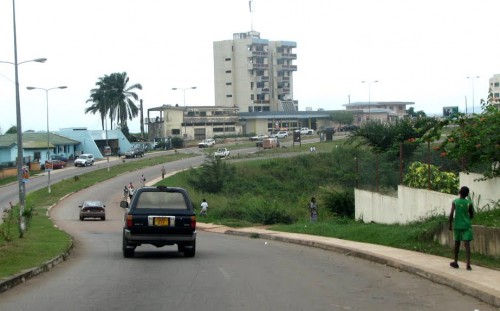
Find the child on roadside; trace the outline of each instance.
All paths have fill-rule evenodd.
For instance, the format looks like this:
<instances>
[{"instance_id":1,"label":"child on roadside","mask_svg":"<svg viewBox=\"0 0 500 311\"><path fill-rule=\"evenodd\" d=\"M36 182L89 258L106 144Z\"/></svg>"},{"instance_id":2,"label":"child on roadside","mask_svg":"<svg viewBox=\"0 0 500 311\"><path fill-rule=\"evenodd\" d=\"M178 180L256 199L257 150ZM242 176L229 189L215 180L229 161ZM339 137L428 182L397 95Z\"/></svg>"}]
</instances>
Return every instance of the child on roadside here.
<instances>
[{"instance_id":1,"label":"child on roadside","mask_svg":"<svg viewBox=\"0 0 500 311\"><path fill-rule=\"evenodd\" d=\"M459 268L458 262L458 257L461 241L464 241L464 244L466 252L466 270L472 270L470 263L470 242L473 238L472 224L471 221L474 216L474 211L472 202L468 199L469 193L469 188L465 186L460 188L459 195L461 196L453 201L449 218L449 230L453 229L455 242L454 247L454 261L450 263L450 266L457 269Z\"/></svg>"}]
</instances>

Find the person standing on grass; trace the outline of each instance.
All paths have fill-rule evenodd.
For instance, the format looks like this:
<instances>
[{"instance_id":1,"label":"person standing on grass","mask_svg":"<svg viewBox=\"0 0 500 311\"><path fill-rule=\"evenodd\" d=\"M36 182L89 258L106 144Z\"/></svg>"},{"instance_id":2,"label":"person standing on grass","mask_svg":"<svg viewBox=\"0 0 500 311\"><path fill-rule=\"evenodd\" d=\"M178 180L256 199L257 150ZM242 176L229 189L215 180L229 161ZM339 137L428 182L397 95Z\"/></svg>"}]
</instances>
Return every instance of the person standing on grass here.
<instances>
[{"instance_id":1,"label":"person standing on grass","mask_svg":"<svg viewBox=\"0 0 500 311\"><path fill-rule=\"evenodd\" d=\"M461 241L464 241L464 244L466 252L466 270L472 270L470 262L470 243L473 239L472 221L471 221L474 216L474 210L472 202L468 199L469 193L469 188L465 186L460 188L459 193L460 197L453 201L449 218L449 231L453 229L455 242L454 247L454 261L450 263L450 266L457 269L459 268L458 262L458 257Z\"/></svg>"},{"instance_id":2,"label":"person standing on grass","mask_svg":"<svg viewBox=\"0 0 500 311\"><path fill-rule=\"evenodd\" d=\"M315 197L312 197L310 202L309 203L310 219L310 223L314 223L317 222L318 212L317 207L317 203Z\"/></svg>"}]
</instances>

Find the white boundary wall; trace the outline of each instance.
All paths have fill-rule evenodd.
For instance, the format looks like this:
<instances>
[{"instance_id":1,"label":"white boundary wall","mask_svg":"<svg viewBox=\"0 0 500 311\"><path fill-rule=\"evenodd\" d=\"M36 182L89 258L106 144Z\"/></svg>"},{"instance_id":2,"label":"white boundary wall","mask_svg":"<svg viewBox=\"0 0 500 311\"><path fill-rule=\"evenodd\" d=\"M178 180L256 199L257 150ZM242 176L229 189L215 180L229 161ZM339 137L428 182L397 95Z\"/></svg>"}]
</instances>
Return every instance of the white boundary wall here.
<instances>
[{"instance_id":1,"label":"white boundary wall","mask_svg":"<svg viewBox=\"0 0 500 311\"><path fill-rule=\"evenodd\" d=\"M479 194L480 198L479 206L486 204L491 202L489 201L496 201L500 199L500 178L490 179L486 181L474 181L474 179L482 178L482 175L476 174L468 174L460 173L460 186L469 186L475 205L477 202Z\"/></svg>"},{"instance_id":2,"label":"white boundary wall","mask_svg":"<svg viewBox=\"0 0 500 311\"><path fill-rule=\"evenodd\" d=\"M452 201L459 195L454 195L403 186L398 186L398 197L393 197L373 192L363 190L355 189L355 219L367 222L372 222L386 224L393 224L398 223L403 224L424 219L436 215L448 215L450 211ZM460 186L467 185L474 194L474 203L477 203L477 196L481 196L480 205L484 205L491 200L497 201L500 196L500 178L479 182L473 182L474 179L481 177L481 175L472 175L460 174Z\"/></svg>"}]
</instances>

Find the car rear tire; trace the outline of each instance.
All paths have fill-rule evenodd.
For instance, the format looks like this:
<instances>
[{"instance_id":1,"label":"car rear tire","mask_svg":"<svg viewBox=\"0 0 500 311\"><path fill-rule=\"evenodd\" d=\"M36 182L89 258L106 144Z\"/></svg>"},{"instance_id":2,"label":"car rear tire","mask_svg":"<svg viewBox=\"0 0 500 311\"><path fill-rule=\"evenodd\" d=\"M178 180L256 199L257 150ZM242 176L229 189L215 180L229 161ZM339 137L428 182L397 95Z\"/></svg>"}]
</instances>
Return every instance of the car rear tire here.
<instances>
[{"instance_id":1,"label":"car rear tire","mask_svg":"<svg viewBox=\"0 0 500 311\"><path fill-rule=\"evenodd\" d=\"M129 247L129 244L127 239L123 235L123 246L122 244L123 252L123 256L126 258L130 258L134 257L135 248L133 247Z\"/></svg>"},{"instance_id":2,"label":"car rear tire","mask_svg":"<svg viewBox=\"0 0 500 311\"><path fill-rule=\"evenodd\" d=\"M196 240L195 240L189 244L185 245L183 248L184 256L187 257L194 257L196 252Z\"/></svg>"},{"instance_id":3,"label":"car rear tire","mask_svg":"<svg viewBox=\"0 0 500 311\"><path fill-rule=\"evenodd\" d=\"M79 217L81 222L82 221L84 220L84 217L82 216Z\"/></svg>"},{"instance_id":4,"label":"car rear tire","mask_svg":"<svg viewBox=\"0 0 500 311\"><path fill-rule=\"evenodd\" d=\"M105 217L101 217L101 220L104 221L105 221L106 218Z\"/></svg>"}]
</instances>

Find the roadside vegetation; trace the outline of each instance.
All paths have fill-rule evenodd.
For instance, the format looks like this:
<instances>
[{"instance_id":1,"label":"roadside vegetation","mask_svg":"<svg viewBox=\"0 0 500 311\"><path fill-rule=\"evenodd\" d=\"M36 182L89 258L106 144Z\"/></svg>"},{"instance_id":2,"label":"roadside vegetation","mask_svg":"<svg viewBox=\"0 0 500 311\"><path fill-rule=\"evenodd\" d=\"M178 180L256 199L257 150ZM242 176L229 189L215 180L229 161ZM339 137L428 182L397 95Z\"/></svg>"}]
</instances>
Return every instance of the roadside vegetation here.
<instances>
[{"instance_id":1,"label":"roadside vegetation","mask_svg":"<svg viewBox=\"0 0 500 311\"><path fill-rule=\"evenodd\" d=\"M437 215L431 218L405 225L387 225L361 222L354 219L354 185L357 180L369 180L375 169L369 150L355 148L350 145L326 143L322 147L328 146L329 152L308 153L289 158L279 158L255 160L233 163L229 161L207 158L204 166L177 174L162 181L158 184L170 185L174 184L188 189L195 206L199 208L199 204L204 197L209 204L208 217L198 217L198 221L235 227L266 226L272 230L319 235L395 247L447 257L451 256L452 249L434 241L434 236L443 226L447 227L447 215ZM477 225L500 227L500 207L498 202L491 202L478 210L473 222ZM312 196L317 197L319 204L319 223L310 224L307 204ZM500 270L500 261L492 257L473 254L473 263ZM359 158L370 160L363 161L357 175L353 163L354 148ZM380 186L388 192L395 186L392 178L380 178L384 183ZM415 155L420 154L419 150L415 150ZM392 166L384 163L382 167Z\"/></svg>"}]
</instances>

